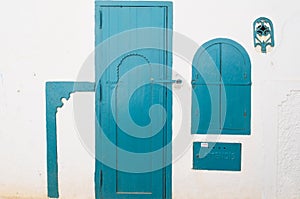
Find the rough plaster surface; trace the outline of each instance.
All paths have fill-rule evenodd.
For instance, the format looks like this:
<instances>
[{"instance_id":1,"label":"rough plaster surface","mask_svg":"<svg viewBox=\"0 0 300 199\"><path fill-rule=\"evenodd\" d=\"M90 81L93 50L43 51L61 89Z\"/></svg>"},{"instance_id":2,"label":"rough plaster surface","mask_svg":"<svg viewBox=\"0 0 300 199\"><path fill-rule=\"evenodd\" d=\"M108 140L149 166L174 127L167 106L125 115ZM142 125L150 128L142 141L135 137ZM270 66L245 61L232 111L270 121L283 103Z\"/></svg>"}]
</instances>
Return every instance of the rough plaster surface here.
<instances>
[{"instance_id":1,"label":"rough plaster surface","mask_svg":"<svg viewBox=\"0 0 300 199\"><path fill-rule=\"evenodd\" d=\"M300 91L291 91L286 100L279 106L278 139L278 160L277 181L277 199L299 199L300 197L300 137Z\"/></svg>"}]
</instances>

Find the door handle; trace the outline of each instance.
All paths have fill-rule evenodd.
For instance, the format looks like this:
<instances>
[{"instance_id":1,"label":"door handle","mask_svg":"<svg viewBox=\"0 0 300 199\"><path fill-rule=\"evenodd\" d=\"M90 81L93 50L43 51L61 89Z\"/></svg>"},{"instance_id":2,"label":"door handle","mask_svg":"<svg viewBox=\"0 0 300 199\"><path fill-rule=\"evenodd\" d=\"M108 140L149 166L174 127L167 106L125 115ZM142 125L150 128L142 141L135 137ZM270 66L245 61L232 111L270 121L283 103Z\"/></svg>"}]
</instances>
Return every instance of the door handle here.
<instances>
[{"instance_id":1,"label":"door handle","mask_svg":"<svg viewBox=\"0 0 300 199\"><path fill-rule=\"evenodd\" d=\"M151 83L155 83L168 84L178 84L178 85L182 84L183 81L181 79L171 80L155 80L152 78L150 79Z\"/></svg>"}]
</instances>

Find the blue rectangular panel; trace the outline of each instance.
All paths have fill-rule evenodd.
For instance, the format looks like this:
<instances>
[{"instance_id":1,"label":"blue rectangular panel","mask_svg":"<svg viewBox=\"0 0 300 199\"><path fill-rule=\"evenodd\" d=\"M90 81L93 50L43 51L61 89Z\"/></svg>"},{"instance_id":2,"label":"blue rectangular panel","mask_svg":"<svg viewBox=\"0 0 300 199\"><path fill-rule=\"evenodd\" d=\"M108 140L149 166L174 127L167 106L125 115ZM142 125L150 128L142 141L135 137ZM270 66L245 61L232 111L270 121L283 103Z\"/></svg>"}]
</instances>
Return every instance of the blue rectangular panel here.
<instances>
[{"instance_id":1,"label":"blue rectangular panel","mask_svg":"<svg viewBox=\"0 0 300 199\"><path fill-rule=\"evenodd\" d=\"M194 142L193 147L193 169L200 170L210 170L231 171L241 171L241 143L224 143L202 142Z\"/></svg>"}]
</instances>

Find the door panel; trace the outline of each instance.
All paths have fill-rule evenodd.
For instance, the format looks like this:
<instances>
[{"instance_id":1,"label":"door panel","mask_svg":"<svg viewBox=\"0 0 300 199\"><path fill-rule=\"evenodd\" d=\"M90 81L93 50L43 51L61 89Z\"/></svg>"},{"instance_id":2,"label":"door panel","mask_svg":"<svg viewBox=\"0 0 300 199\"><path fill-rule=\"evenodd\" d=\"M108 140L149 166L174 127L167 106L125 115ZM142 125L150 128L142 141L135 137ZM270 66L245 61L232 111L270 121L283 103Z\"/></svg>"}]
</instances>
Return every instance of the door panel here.
<instances>
[{"instance_id":1,"label":"door panel","mask_svg":"<svg viewBox=\"0 0 300 199\"><path fill-rule=\"evenodd\" d=\"M147 84L140 87L139 82L143 81L143 79L159 78L163 78L163 74L155 74L155 68L150 64L164 60L156 59L158 54L163 52L155 50L137 50L134 55L126 58L119 66L120 77L124 77L129 70L130 74L127 78L120 79L119 83L116 86L115 101L116 99L116 114L117 120L116 139L116 154L117 152L116 162L117 171L116 180L117 184L116 191L118 195L129 194L138 194L155 195L153 189L155 186L162 187L162 172L156 176L151 172L141 173L135 174L137 173L119 172L124 167L132 166L133 168L140 162L128 162L128 158L123 158L122 154L122 150L135 153L149 153L157 149L153 146L157 145L159 149L163 147L163 129L159 132L153 131L157 123L151 120L149 116L149 110L154 104L164 106L163 95L163 88L154 84ZM126 125L127 131L119 127L122 126L123 122L127 122L128 117L131 117L134 123L142 127L150 126L139 131L133 127ZM145 170L149 171L153 170L152 164L153 158L151 154L148 154L143 157L143 164L149 165ZM163 112L157 112L154 119L158 121L163 121L162 117L164 116ZM145 67L145 73L141 74L141 70L137 67ZM130 89L136 89L132 96ZM163 157L161 153L160 161L163 162ZM143 54L143 56L138 56L138 53ZM129 116L127 112L128 108L129 105ZM148 60L152 63L147 63Z\"/></svg>"},{"instance_id":2,"label":"door panel","mask_svg":"<svg viewBox=\"0 0 300 199\"><path fill-rule=\"evenodd\" d=\"M220 130L220 94L219 89L220 91L220 86L218 85L195 85L193 91L196 95L197 97L198 103L192 103L192 132L198 133L201 134L211 133L215 134L219 132ZM199 123L193 122L197 120L199 121Z\"/></svg>"},{"instance_id":3,"label":"door panel","mask_svg":"<svg viewBox=\"0 0 300 199\"><path fill-rule=\"evenodd\" d=\"M192 132L195 133L205 134L208 133L218 133L220 129L220 88L219 84L221 76L220 75L221 60L220 57L220 44L216 44L206 47L196 57L193 63L194 63L193 72L192 76L193 91L196 95L198 103L192 103ZM198 119L199 123L196 122Z\"/></svg>"},{"instance_id":4,"label":"door panel","mask_svg":"<svg viewBox=\"0 0 300 199\"><path fill-rule=\"evenodd\" d=\"M221 63L220 44L215 44L207 47L197 55L196 54L195 59L193 63L194 64L192 78L194 80L193 84L215 84L220 82L220 71Z\"/></svg>"},{"instance_id":5,"label":"door panel","mask_svg":"<svg viewBox=\"0 0 300 199\"><path fill-rule=\"evenodd\" d=\"M251 79L250 72L250 68L248 64L247 63L248 61L244 54L238 48L231 44L229 44L223 43L221 49L222 71L221 71L224 84L249 84Z\"/></svg>"},{"instance_id":6,"label":"door panel","mask_svg":"<svg viewBox=\"0 0 300 199\"><path fill-rule=\"evenodd\" d=\"M165 49L169 49L170 43L170 35L165 31L155 32L145 39L160 49L148 48L134 49L138 44L143 43L145 35L140 33L139 28L155 27L160 28L171 28L172 4L161 2L100 2L96 2L96 45L106 43L106 48L96 51L96 78L100 79L98 87L102 90L96 94L96 99L102 99L96 102L96 114L103 130L102 135L100 128L96 126L98 134L96 136L96 156L102 160L96 160L95 186L96 199L124 198L135 199L159 199L171 197L170 185L171 173L165 165L165 158L171 156L162 150L170 138L172 120L171 103L172 98L166 88L161 85L151 83L150 79L161 80L170 78L170 72L158 64L171 67L171 56L167 54ZM113 37L121 33L130 30L125 37ZM156 106L162 107L160 109L152 108ZM107 63L109 68L104 69ZM113 59L110 54L114 54Z\"/></svg>"},{"instance_id":7,"label":"door panel","mask_svg":"<svg viewBox=\"0 0 300 199\"><path fill-rule=\"evenodd\" d=\"M221 49L222 53L221 57L222 63L222 77L224 84L225 88L221 90L222 101L225 106L226 104L226 113L225 109L221 110L222 117L223 131L224 133L237 134L250 134L250 117L251 109L250 111L251 89L251 75L249 63L249 57L245 55L245 51L240 46L236 46L228 43L223 43Z\"/></svg>"},{"instance_id":8,"label":"door panel","mask_svg":"<svg viewBox=\"0 0 300 199\"><path fill-rule=\"evenodd\" d=\"M222 100L226 102L226 112L226 116L222 117L224 119L223 124L223 131L230 131L232 135L233 134L239 134L244 132L249 131L250 127L249 125L250 123L250 106L249 101L244 99L250 99L250 87L248 86L231 86L227 85L229 86L225 86L226 96L223 91L222 92ZM222 114L225 114L225 110L222 110ZM229 97L225 97L227 96L231 96Z\"/></svg>"}]
</instances>

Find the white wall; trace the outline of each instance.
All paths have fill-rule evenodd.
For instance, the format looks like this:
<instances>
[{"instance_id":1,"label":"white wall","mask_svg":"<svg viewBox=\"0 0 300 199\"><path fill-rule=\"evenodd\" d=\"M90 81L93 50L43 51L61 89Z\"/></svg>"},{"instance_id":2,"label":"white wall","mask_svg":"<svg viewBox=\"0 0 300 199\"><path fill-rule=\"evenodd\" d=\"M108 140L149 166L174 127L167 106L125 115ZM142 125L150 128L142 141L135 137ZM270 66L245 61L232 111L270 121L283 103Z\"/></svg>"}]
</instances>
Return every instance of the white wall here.
<instances>
[{"instance_id":1,"label":"white wall","mask_svg":"<svg viewBox=\"0 0 300 199\"><path fill-rule=\"evenodd\" d=\"M274 0L259 1L255 0L241 1L235 0L217 1L175 0L174 5L174 30L185 35L200 45L213 38L226 37L235 40L245 47L250 56L252 64L252 136L221 136L218 140L226 142L241 142L243 146L242 159L242 172L234 172L196 171L192 170L192 155L191 144L173 164L173 195L174 199L191 198L231 198L252 198L286 199L300 198L299 165L299 147L294 144L300 142L299 121L300 85L300 63L297 52L300 44L298 37L300 33L300 10L297 1L291 0L284 1ZM44 82L51 80L75 80L82 65L94 48L94 1L61 1L29 0L27 1L1 1L0 6L0 165L0 198L46 198L46 164L45 107ZM58 113L60 188L62 198L93 198L93 183L94 161L80 141L73 117L73 100L82 95L88 100L93 100L93 93L75 94ZM259 54L254 50L252 40L252 22L260 16L267 16L274 22L276 46L272 53L265 55ZM184 103L181 110L179 103L174 100L174 137L179 133L184 133L191 140L202 141L214 139L206 136L191 136L189 131L190 113L187 109L190 105L190 88L186 84L182 89L174 88L175 94L182 97L180 101ZM178 57L174 57L174 69L190 82L190 65ZM184 131L178 131L181 118L186 122ZM89 117L94 120L93 107L88 106ZM85 80L93 81L93 73ZM174 151L178 150L179 144L174 144Z\"/></svg>"}]
</instances>

